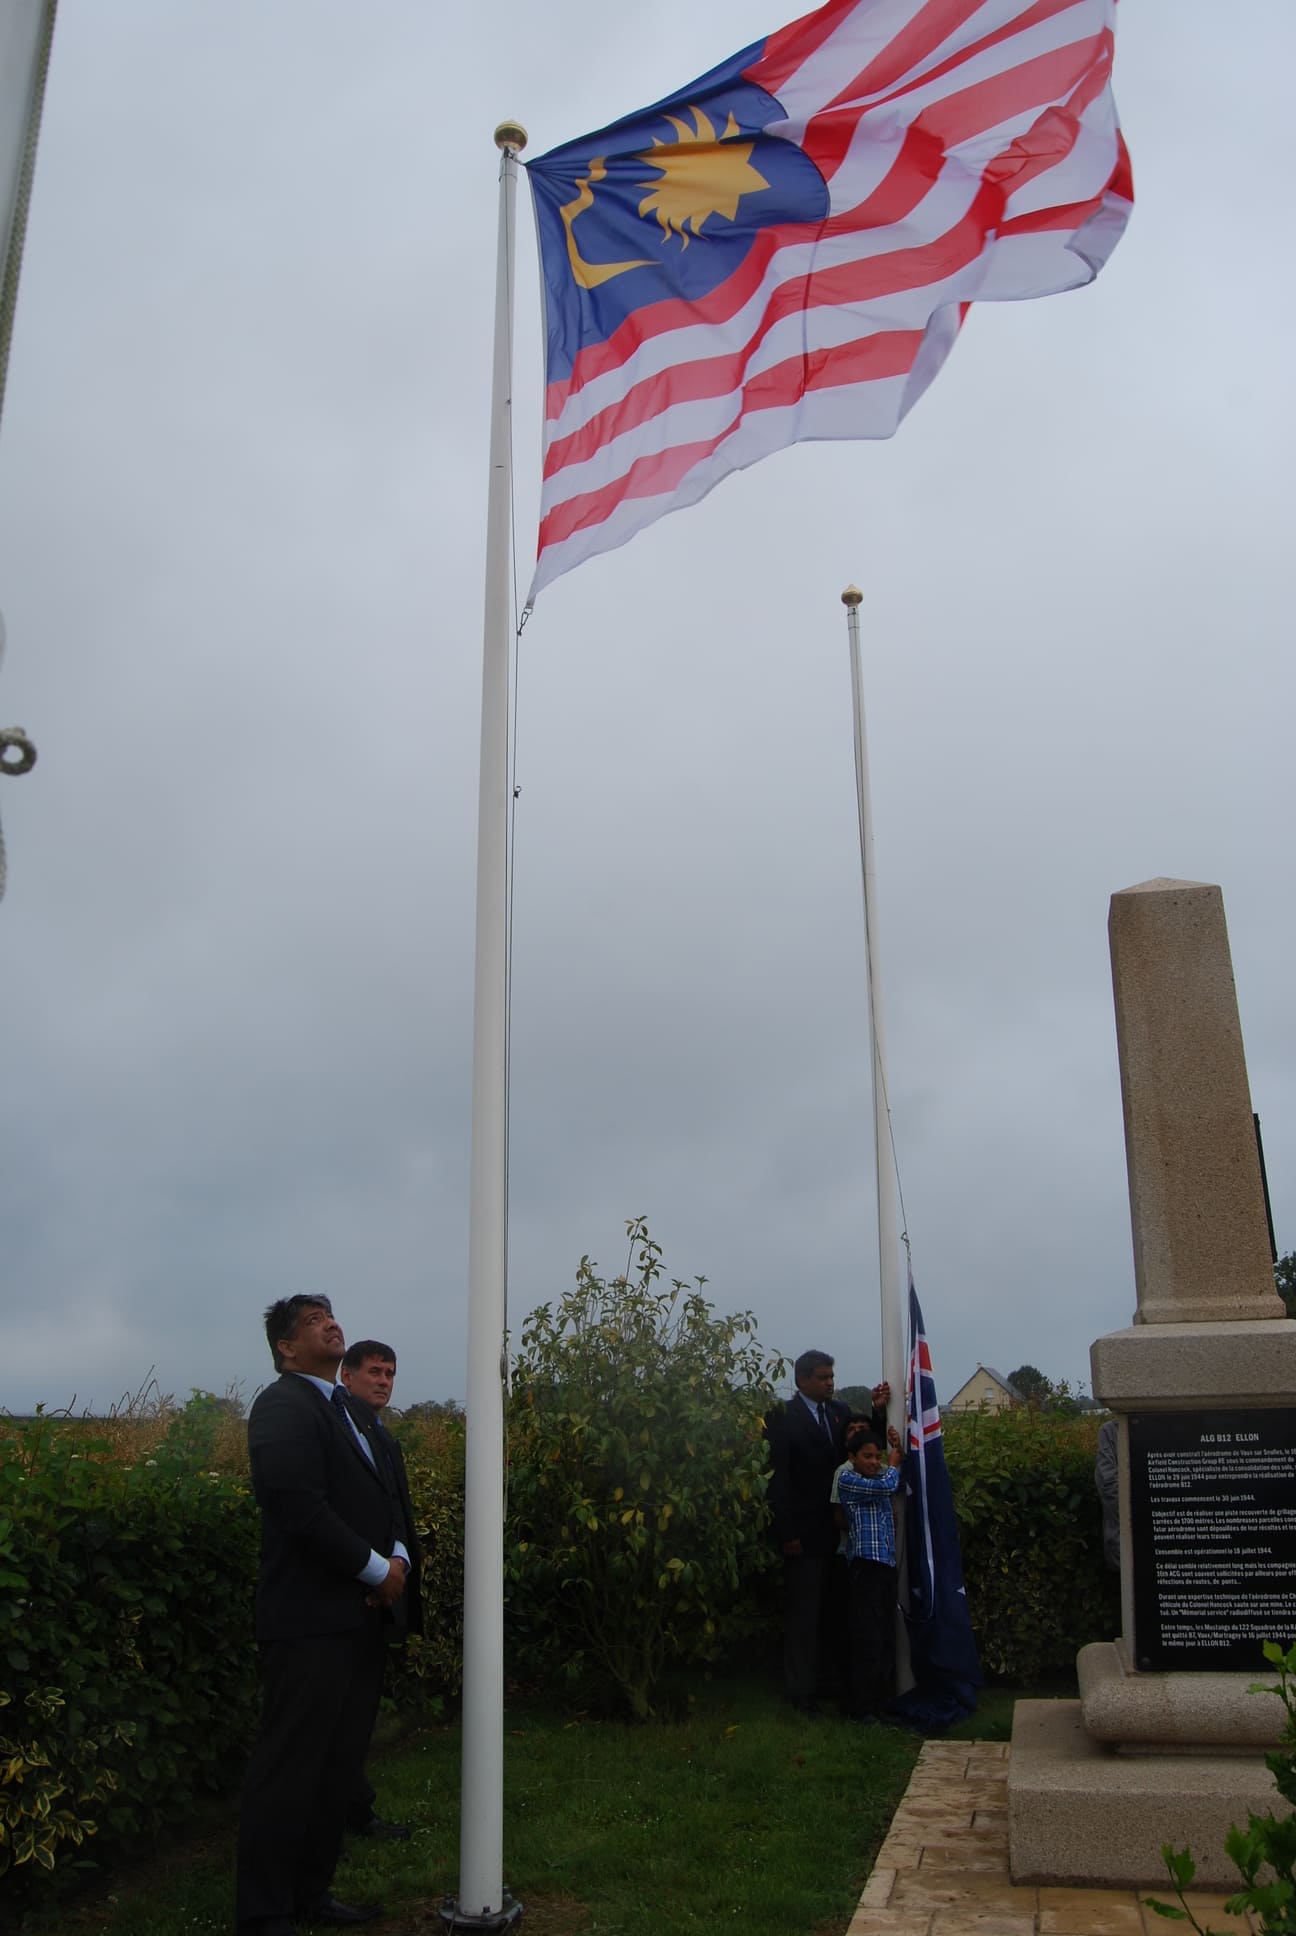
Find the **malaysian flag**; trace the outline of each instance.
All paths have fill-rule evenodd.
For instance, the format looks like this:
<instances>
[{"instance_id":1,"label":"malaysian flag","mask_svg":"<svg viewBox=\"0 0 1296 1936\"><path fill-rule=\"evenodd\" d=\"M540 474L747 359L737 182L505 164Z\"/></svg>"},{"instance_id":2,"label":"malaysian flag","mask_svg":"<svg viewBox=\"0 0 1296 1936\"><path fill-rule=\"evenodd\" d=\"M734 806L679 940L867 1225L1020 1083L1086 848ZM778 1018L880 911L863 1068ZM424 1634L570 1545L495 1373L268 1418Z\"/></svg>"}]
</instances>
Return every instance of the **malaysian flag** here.
<instances>
[{"instance_id":1,"label":"malaysian flag","mask_svg":"<svg viewBox=\"0 0 1296 1936\"><path fill-rule=\"evenodd\" d=\"M668 99L529 163L543 271L547 343L544 477L537 568L530 595L589 556L617 547L665 512L700 500L722 477L798 440L889 437L941 367L971 302L1043 296L1090 282L1107 260L1131 212L1132 180L1110 88L1116 0L831 0L817 11L752 45Z\"/></svg>"},{"instance_id":2,"label":"malaysian flag","mask_svg":"<svg viewBox=\"0 0 1296 1936\"><path fill-rule=\"evenodd\" d=\"M906 1403L908 1438L905 1461L905 1479L908 1495L905 1524L908 1598L905 1614L915 1686L890 1704L888 1711L931 1731L948 1725L976 1708L976 1689L983 1681L963 1580L957 1522L943 1449L941 1419L921 1312L912 1280L909 1285L910 1355Z\"/></svg>"}]
</instances>

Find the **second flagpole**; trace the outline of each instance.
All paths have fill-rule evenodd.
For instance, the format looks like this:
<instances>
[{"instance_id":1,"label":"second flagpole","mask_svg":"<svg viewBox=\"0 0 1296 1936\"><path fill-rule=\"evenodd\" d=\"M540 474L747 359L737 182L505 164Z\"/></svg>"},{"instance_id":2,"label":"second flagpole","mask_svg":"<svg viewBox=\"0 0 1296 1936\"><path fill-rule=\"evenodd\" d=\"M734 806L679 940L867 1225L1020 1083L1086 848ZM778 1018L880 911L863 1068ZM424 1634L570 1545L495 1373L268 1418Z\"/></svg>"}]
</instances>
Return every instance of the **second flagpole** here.
<instances>
[{"instance_id":1,"label":"second flagpole","mask_svg":"<svg viewBox=\"0 0 1296 1936\"><path fill-rule=\"evenodd\" d=\"M872 1076L883 1379L890 1385L889 1424L903 1418L907 1374L904 1307L900 1271L896 1184L892 1148L884 1046L874 853L858 610L864 594L852 584L840 595L847 612L851 673L857 805L863 885ZM897 1690L903 1691L912 1685L907 1638L902 1616L897 1611L896 1632ZM900 1542L901 1602L903 1597L905 1566Z\"/></svg>"}]
</instances>

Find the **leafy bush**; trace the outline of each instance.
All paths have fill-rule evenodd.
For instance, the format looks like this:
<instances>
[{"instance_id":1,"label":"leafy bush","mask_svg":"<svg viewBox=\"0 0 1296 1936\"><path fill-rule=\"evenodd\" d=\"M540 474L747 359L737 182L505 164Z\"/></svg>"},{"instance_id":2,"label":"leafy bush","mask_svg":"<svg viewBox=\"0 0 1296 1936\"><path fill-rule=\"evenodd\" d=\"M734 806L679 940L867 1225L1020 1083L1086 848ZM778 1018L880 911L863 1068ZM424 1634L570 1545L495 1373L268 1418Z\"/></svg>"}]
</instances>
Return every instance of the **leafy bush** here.
<instances>
[{"instance_id":1,"label":"leafy bush","mask_svg":"<svg viewBox=\"0 0 1296 1936\"><path fill-rule=\"evenodd\" d=\"M458 1408L426 1408L392 1423L404 1455L417 1528L425 1550L421 1580L424 1632L388 1654L387 1694L399 1709L437 1708L460 1692L462 1669L465 1420Z\"/></svg>"},{"instance_id":2,"label":"leafy bush","mask_svg":"<svg viewBox=\"0 0 1296 1936\"><path fill-rule=\"evenodd\" d=\"M245 1429L222 1400L197 1392L183 1408L162 1401L104 1421L51 1418L5 1422L0 1445L0 1891L12 1900L38 1881L145 1844L167 1825L190 1818L199 1802L234 1790L255 1728L259 1692L252 1621L259 1520L248 1485ZM423 1583L428 1633L389 1656L388 1686L398 1706L411 1711L459 1690L462 1621L463 1423L452 1416L401 1427L417 1520L435 1536Z\"/></svg>"},{"instance_id":3,"label":"leafy bush","mask_svg":"<svg viewBox=\"0 0 1296 1936\"><path fill-rule=\"evenodd\" d=\"M1249 1816L1246 1830L1232 1826L1225 1837L1225 1850L1239 1871L1244 1887L1228 1899L1224 1908L1231 1917L1256 1919L1249 1925L1261 1936L1293 1936L1296 1931L1296 1812ZM1287 1714L1279 1747L1264 1756L1281 1797L1296 1809L1296 1643L1284 1650L1279 1644L1267 1640L1262 1647L1266 1658L1279 1672L1278 1686L1257 1682L1249 1691L1276 1695L1283 1703ZM1169 1842L1160 1850L1178 1899L1178 1907L1147 1897L1146 1904L1166 1919L1189 1922L1199 1936L1215 1936L1201 1925L1184 1898L1194 1880L1197 1867L1188 1847L1178 1853Z\"/></svg>"},{"instance_id":4,"label":"leafy bush","mask_svg":"<svg viewBox=\"0 0 1296 1936\"><path fill-rule=\"evenodd\" d=\"M515 1367L509 1431L509 1527L505 1550L509 1632L516 1667L524 1673L594 1671L640 1719L651 1712L654 1690L667 1663L715 1659L730 1631L748 1579L773 1563L765 1499L768 1471L761 1424L783 1363L761 1358L750 1313L721 1318L702 1295L703 1279L661 1287L661 1254L641 1219L628 1226L639 1275L607 1280L583 1257L573 1292L527 1318Z\"/></svg>"},{"instance_id":5,"label":"leafy bush","mask_svg":"<svg viewBox=\"0 0 1296 1936\"><path fill-rule=\"evenodd\" d=\"M1071 1669L1080 1646L1120 1631L1119 1578L1104 1567L1100 1508L1093 1477L1099 1419L1092 1417L1071 1418L1024 1407L997 1413L966 1413L944 1419L944 1441L959 1526L965 1586L983 1666L990 1676L1030 1683Z\"/></svg>"},{"instance_id":6,"label":"leafy bush","mask_svg":"<svg viewBox=\"0 0 1296 1936\"><path fill-rule=\"evenodd\" d=\"M172 1419L145 1462L114 1463L108 1444L46 1417L10 1428L0 1446L0 1760L5 1782L0 1814L0 1871L48 1872L76 1856L89 1835L126 1848L187 1815L200 1798L227 1789L241 1764L255 1705L255 1671L248 1609L256 1561L256 1519L245 1487L206 1467L215 1422L199 1400Z\"/></svg>"}]
</instances>

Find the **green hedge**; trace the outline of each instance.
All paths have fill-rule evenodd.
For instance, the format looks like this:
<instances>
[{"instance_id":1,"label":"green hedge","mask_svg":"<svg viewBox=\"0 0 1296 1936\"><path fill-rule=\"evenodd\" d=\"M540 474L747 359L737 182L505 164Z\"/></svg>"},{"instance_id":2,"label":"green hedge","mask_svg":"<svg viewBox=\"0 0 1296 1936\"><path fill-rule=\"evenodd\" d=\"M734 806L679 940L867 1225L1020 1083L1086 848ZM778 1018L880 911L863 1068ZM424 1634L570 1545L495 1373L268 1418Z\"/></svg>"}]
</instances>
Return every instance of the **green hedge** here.
<instances>
[{"instance_id":1,"label":"green hedge","mask_svg":"<svg viewBox=\"0 0 1296 1936\"><path fill-rule=\"evenodd\" d=\"M256 1721L259 1693L252 1616L260 1525L247 1480L245 1434L202 1397L159 1421L9 1421L0 1440L0 1905L61 1876L148 1845L166 1826L191 1820L200 1803L236 1790ZM413 1714L458 1691L462 1622L463 1429L462 1421L410 1430L405 1447L420 1525L434 1529L433 1554L423 1577L429 1636L389 1653L388 1698Z\"/></svg>"},{"instance_id":2,"label":"green hedge","mask_svg":"<svg viewBox=\"0 0 1296 1936\"><path fill-rule=\"evenodd\" d=\"M136 1464L112 1459L108 1442L44 1419L13 1429L5 1438L0 1474L0 1873L13 1868L19 1881L89 1857L84 1838L94 1834L104 1846L128 1847L187 1817L203 1797L223 1793L236 1778L254 1715L255 1679L247 1594L255 1566L256 1525L245 1485L206 1466L211 1434L200 1412L178 1415L151 1455Z\"/></svg>"},{"instance_id":3,"label":"green hedge","mask_svg":"<svg viewBox=\"0 0 1296 1936\"><path fill-rule=\"evenodd\" d=\"M412 1636L404 1647L388 1650L387 1695L403 1711L435 1711L460 1692L462 1669L465 1423L462 1415L436 1419L399 1421L395 1427L404 1455L417 1526L425 1547L421 1584L425 1631L422 1637Z\"/></svg>"},{"instance_id":4,"label":"green hedge","mask_svg":"<svg viewBox=\"0 0 1296 1936\"><path fill-rule=\"evenodd\" d=\"M146 1844L169 1825L189 1820L202 1800L234 1790L255 1724L257 1683L251 1612L259 1528L247 1481L243 1428L197 1398L190 1405L148 1425L62 1421L8 1422L0 1439L0 1910L35 1883ZM1019 1411L947 1419L945 1442L959 1518L969 1601L987 1676L1028 1683L1071 1670L1078 1647L1119 1630L1117 1582L1103 1567L1099 1511L1092 1478L1097 1422ZM411 1717L458 1693L462 1631L463 1420L409 1419L399 1424L419 1523L435 1535L423 1582L428 1634L389 1656L388 1698ZM778 1634L774 1577L748 1557L742 1577L743 1658ZM566 1625L538 1600L539 1573L529 1580L528 1620L562 1638ZM551 1432L536 1444L551 1468L555 1451ZM512 1447L515 1488L525 1433Z\"/></svg>"},{"instance_id":5,"label":"green hedge","mask_svg":"<svg viewBox=\"0 0 1296 1936\"><path fill-rule=\"evenodd\" d=\"M1103 1562L1100 1509L1093 1476L1098 1427L1095 1417L1062 1417L1022 1406L1002 1413L961 1414L944 1420L944 1442L959 1525L965 1585L984 1670L988 1677L1027 1684L1072 1671L1078 1648L1093 1640L1110 1638L1120 1631L1119 1579Z\"/></svg>"}]
</instances>

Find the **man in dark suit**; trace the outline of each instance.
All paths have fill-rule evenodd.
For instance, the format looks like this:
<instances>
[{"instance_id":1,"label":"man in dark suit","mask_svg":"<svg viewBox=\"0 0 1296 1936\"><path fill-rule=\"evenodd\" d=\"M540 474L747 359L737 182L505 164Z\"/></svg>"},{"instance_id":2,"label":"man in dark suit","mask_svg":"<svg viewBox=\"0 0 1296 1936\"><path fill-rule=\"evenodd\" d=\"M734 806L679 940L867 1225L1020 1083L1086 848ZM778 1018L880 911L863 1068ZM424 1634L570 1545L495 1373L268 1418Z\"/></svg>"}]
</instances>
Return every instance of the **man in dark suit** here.
<instances>
[{"instance_id":1,"label":"man in dark suit","mask_svg":"<svg viewBox=\"0 0 1296 1936\"><path fill-rule=\"evenodd\" d=\"M818 1696L826 1626L830 1624L832 1568L839 1538L829 1497L835 1471L843 1460L848 1406L834 1398L834 1359L823 1351L810 1350L794 1361L795 1394L767 1424L772 1471L769 1493L774 1536L784 1560L784 1676L786 1696L798 1709L812 1713ZM873 1389L872 1428L884 1434L890 1387L883 1382Z\"/></svg>"},{"instance_id":2,"label":"man in dark suit","mask_svg":"<svg viewBox=\"0 0 1296 1936\"><path fill-rule=\"evenodd\" d=\"M402 1447L387 1429L380 1416L392 1398L397 1359L391 1347L373 1338L353 1342L341 1359L340 1374L351 1416L375 1451L380 1471L394 1488L411 1567L405 1591L390 1610L392 1623L388 1642L401 1643L410 1633L422 1633L420 1585L421 1550L417 1536ZM375 1791L362 1769L359 1782L348 1802L347 1831L374 1839L409 1839L410 1829L405 1825L384 1820L374 1812Z\"/></svg>"},{"instance_id":3,"label":"man in dark suit","mask_svg":"<svg viewBox=\"0 0 1296 1936\"><path fill-rule=\"evenodd\" d=\"M347 1905L331 1895L332 1878L342 1843L347 1802L363 1766L381 1691L384 1653L384 1612L401 1601L409 1568L397 1502L333 1380L346 1343L326 1297L306 1294L277 1301L266 1313L266 1334L280 1378L255 1399L248 1422L251 1477L262 1516L261 1558L256 1597L256 1628L264 1674L262 1715L244 1786L237 1857L237 1919L240 1936L295 1936L294 1917L338 1928L366 1922L382 1914L379 1904Z\"/></svg>"}]
</instances>

